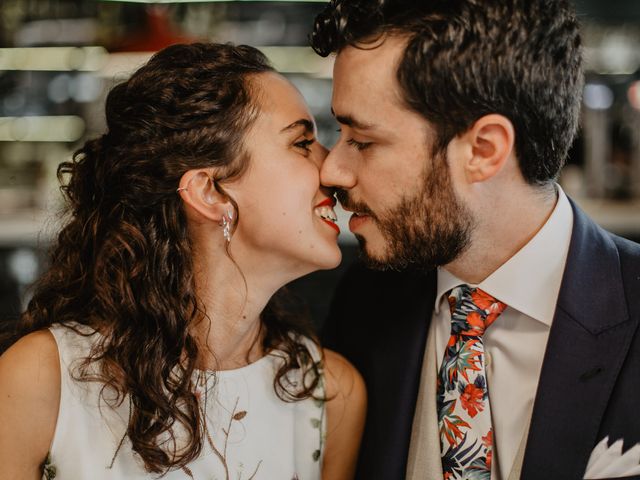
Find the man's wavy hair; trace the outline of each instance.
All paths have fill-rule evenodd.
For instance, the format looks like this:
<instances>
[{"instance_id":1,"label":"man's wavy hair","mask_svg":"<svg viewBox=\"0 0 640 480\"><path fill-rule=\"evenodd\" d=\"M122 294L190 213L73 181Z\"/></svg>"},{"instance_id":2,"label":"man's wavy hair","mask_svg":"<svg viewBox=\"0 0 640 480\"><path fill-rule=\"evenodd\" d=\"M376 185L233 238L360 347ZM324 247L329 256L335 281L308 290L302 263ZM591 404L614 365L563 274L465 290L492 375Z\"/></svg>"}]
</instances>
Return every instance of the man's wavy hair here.
<instances>
[{"instance_id":1,"label":"man's wavy hair","mask_svg":"<svg viewBox=\"0 0 640 480\"><path fill-rule=\"evenodd\" d=\"M77 376L82 381L103 381L102 398L108 388L116 392L118 405L127 399L132 407L126 436L149 472L160 473L184 466L201 453L204 430L193 381L199 352L193 326L207 318L194 287L192 247L187 232L187 221L180 196L175 192L182 174L191 169L215 167L226 172L225 180L241 175L250 160L242 144L246 133L259 112L251 76L273 70L265 56L253 47L216 44L173 45L158 53L126 81L112 88L106 100L107 134L86 143L69 162L62 163L58 170L69 218L51 251L49 268L35 285L33 297L21 319L15 338L56 323L72 327L76 321L103 333ZM283 310L277 293L261 315L265 351L276 348L284 352L286 360L274 379L275 392L286 402L310 397L319 381L318 368L298 334L311 335L307 323ZM302 369L305 385L294 388L286 374L293 369ZM178 446L174 431L181 432Z\"/></svg>"},{"instance_id":2,"label":"man's wavy hair","mask_svg":"<svg viewBox=\"0 0 640 480\"><path fill-rule=\"evenodd\" d=\"M498 113L510 119L516 131L516 151L524 178L531 185L545 185L556 178L565 161L578 127L583 81L581 42L578 21L568 0L332 0L317 17L310 39L312 47L319 55L326 56L347 46L374 48L376 42L387 34L407 36L407 44L397 71L397 78L406 104L432 124L437 136L435 151L443 150L454 137L468 130L476 120L487 114Z\"/></svg>"}]
</instances>

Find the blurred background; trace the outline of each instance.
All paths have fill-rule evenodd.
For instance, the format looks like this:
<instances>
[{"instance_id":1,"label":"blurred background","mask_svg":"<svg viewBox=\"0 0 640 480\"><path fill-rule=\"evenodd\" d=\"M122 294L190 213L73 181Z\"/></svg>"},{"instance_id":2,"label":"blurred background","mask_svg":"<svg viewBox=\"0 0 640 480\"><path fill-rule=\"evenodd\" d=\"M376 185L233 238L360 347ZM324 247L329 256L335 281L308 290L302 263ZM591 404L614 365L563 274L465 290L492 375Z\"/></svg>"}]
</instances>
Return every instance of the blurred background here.
<instances>
[{"instance_id":1,"label":"blurred background","mask_svg":"<svg viewBox=\"0 0 640 480\"><path fill-rule=\"evenodd\" d=\"M171 44L198 41L228 41L258 46L268 55L278 70L286 74L303 93L317 120L320 140L329 147L336 141L336 127L330 112L332 59L319 58L306 44L315 15L323 8L325 1L199 1L167 2L75 0L0 0L0 329L19 316L29 298L28 287L46 266L46 252L56 233L61 200L55 173L57 165L68 158L85 140L104 132L103 104L107 91L150 57L153 52ZM640 0L575 0L583 25L587 71L583 102L582 127L561 177L563 188L604 228L640 242ZM349 234L345 215L340 212L341 244L345 260L338 270L315 273L293 283L290 288L308 303L314 321L318 326L324 319L336 283L345 267L358 255L355 239Z\"/></svg>"}]
</instances>

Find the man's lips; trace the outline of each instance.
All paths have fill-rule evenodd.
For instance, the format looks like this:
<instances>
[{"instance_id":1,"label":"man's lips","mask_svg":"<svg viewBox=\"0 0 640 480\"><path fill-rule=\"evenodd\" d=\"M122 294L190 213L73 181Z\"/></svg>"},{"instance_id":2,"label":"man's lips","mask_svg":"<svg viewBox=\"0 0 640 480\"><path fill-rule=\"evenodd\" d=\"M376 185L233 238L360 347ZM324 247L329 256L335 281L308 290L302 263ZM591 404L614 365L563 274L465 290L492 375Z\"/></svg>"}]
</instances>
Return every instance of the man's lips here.
<instances>
[{"instance_id":1,"label":"man's lips","mask_svg":"<svg viewBox=\"0 0 640 480\"><path fill-rule=\"evenodd\" d=\"M349 229L353 232L355 233L355 230L359 228L362 224L366 223L371 217L369 215L363 214L359 214L354 212L351 216L349 222Z\"/></svg>"},{"instance_id":2,"label":"man's lips","mask_svg":"<svg viewBox=\"0 0 640 480\"><path fill-rule=\"evenodd\" d=\"M370 220L375 219L375 215L371 211L366 204L353 201L346 191L338 189L336 192L336 196L340 203L343 210L352 214L349 221L349 229L353 232L361 226Z\"/></svg>"}]
</instances>

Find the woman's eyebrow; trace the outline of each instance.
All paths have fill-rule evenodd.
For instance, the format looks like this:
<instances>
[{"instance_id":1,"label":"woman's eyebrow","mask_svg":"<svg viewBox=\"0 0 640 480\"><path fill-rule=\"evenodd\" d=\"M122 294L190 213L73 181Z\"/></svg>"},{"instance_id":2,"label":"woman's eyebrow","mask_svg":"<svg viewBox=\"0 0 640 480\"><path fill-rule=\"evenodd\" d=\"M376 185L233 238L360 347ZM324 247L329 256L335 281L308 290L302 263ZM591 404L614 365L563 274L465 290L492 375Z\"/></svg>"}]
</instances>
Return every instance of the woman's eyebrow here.
<instances>
[{"instance_id":1,"label":"woman's eyebrow","mask_svg":"<svg viewBox=\"0 0 640 480\"><path fill-rule=\"evenodd\" d=\"M286 132L299 126L303 126L306 134L308 132L312 134L315 130L315 126L311 119L303 118L298 120L283 128L280 133Z\"/></svg>"}]
</instances>

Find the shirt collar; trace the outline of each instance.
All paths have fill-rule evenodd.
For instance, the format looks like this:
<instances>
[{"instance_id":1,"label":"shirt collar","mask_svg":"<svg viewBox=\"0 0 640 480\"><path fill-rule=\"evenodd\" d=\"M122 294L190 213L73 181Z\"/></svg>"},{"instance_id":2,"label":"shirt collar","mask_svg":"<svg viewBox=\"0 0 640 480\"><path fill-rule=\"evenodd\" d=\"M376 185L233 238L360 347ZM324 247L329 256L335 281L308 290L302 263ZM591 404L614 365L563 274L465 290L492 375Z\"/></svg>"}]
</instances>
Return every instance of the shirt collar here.
<instances>
[{"instance_id":1,"label":"shirt collar","mask_svg":"<svg viewBox=\"0 0 640 480\"><path fill-rule=\"evenodd\" d=\"M484 291L522 313L550 327L554 315L567 257L573 226L573 212L570 204L562 189L557 184L558 198L555 208L547 221L534 237L512 257L477 286ZM455 287L465 283L443 268L439 268L437 274L437 296L434 310L438 315L443 294Z\"/></svg>"},{"instance_id":2,"label":"shirt collar","mask_svg":"<svg viewBox=\"0 0 640 480\"><path fill-rule=\"evenodd\" d=\"M437 292L434 309L435 315L439 314L442 301L444 294L448 292L457 286L466 283L442 267L437 268ZM448 303L446 303L447 307Z\"/></svg>"}]
</instances>

